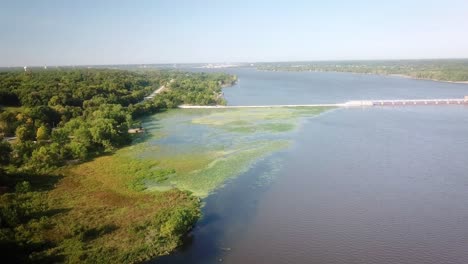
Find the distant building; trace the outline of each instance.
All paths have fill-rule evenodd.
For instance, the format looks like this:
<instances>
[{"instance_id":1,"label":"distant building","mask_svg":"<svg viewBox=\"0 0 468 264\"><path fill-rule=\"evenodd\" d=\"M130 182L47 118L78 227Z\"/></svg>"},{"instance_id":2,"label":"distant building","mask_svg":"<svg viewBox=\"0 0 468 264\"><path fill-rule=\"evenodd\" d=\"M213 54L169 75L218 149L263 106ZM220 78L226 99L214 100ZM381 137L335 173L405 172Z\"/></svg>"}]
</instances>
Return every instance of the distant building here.
<instances>
[{"instance_id":1,"label":"distant building","mask_svg":"<svg viewBox=\"0 0 468 264\"><path fill-rule=\"evenodd\" d=\"M27 71L28 67L26 66L24 66L24 71Z\"/></svg>"}]
</instances>

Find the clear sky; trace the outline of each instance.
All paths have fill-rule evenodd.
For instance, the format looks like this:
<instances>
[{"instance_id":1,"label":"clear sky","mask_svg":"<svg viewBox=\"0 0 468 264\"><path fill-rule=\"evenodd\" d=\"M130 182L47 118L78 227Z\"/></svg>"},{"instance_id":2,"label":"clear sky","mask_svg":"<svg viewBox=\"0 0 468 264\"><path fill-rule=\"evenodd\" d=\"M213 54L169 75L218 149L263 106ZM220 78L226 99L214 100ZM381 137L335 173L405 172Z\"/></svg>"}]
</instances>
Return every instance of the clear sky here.
<instances>
[{"instance_id":1,"label":"clear sky","mask_svg":"<svg viewBox=\"0 0 468 264\"><path fill-rule=\"evenodd\" d=\"M169 0L165 1L151 0L101 0L0 0L0 66L53 65L125 64L216 62L372 59L435 58L468 58L468 0L343 0L301 1L291 0L279 1L229 0Z\"/></svg>"}]
</instances>

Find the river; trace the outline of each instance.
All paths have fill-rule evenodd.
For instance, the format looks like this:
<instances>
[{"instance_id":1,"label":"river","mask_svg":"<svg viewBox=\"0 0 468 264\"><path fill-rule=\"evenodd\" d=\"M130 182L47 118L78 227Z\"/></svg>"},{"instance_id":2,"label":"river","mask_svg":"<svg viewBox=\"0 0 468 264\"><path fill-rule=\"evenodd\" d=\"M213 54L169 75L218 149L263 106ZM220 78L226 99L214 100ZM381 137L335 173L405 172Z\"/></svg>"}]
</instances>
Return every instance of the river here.
<instances>
[{"instance_id":1,"label":"river","mask_svg":"<svg viewBox=\"0 0 468 264\"><path fill-rule=\"evenodd\" d=\"M417 106L335 109L312 118L304 118L292 135L292 145L259 161L249 169L204 200L203 216L183 247L174 254L151 261L157 263L379 263L468 263L468 140L468 106ZM236 86L224 89L226 98L231 105L336 103L352 100L369 99L458 98L468 95L468 85L416 80L394 77L340 73L290 72L261 72L250 69L226 69L230 73L237 74L240 81Z\"/></svg>"}]
</instances>

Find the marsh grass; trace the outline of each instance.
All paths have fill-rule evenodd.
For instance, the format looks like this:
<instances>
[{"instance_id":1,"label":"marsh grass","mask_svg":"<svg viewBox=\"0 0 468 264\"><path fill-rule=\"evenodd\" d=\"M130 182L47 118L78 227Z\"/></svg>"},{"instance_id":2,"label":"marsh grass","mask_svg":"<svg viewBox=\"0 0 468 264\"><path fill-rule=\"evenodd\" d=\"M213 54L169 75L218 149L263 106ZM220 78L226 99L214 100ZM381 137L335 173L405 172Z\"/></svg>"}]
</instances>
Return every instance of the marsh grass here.
<instances>
[{"instance_id":1,"label":"marsh grass","mask_svg":"<svg viewBox=\"0 0 468 264\"><path fill-rule=\"evenodd\" d=\"M154 192L142 191L141 182L148 180L164 181L173 171L161 169L158 162L146 160L132 160L118 151L115 155L103 156L86 163L60 169L53 175L36 176L31 186L26 182L17 185L16 192L2 195L0 203L10 205L2 208L2 225L16 226L14 233L0 231L3 241L19 241L19 244L3 244L2 249L11 248L6 252L2 252L3 261L21 262L60 263L131 263L138 262L169 253L182 243L182 237L194 224L200 215L200 200L187 192L174 189L163 192ZM18 256L28 255L32 251L28 259L18 259ZM4 222L3 216L8 216L8 222ZM177 220L181 217L185 219L181 222ZM50 185L54 188L43 188Z\"/></svg>"}]
</instances>

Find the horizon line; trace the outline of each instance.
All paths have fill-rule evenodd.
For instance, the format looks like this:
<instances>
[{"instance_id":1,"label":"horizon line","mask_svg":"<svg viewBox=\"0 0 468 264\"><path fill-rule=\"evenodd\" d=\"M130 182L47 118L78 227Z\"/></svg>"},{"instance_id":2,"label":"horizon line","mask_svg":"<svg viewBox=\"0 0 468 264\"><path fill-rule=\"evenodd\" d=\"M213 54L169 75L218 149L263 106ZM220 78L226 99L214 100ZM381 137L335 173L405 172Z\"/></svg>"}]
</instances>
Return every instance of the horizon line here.
<instances>
[{"instance_id":1,"label":"horizon line","mask_svg":"<svg viewBox=\"0 0 468 264\"><path fill-rule=\"evenodd\" d=\"M54 67L58 68L59 67L85 67L108 66L124 66L139 65L143 66L148 65L179 65L202 64L247 64L270 63L289 63L323 62L363 62L392 61L416 61L445 60L468 60L468 57L444 57L442 58L404 58L397 59L393 58L385 59L335 59L313 60L289 60L267 61L242 61L206 62L169 62L147 63L126 63L104 64L52 64L34 65L0 66L0 68L21 68L28 67L35 68Z\"/></svg>"}]
</instances>

